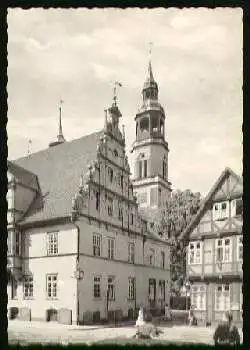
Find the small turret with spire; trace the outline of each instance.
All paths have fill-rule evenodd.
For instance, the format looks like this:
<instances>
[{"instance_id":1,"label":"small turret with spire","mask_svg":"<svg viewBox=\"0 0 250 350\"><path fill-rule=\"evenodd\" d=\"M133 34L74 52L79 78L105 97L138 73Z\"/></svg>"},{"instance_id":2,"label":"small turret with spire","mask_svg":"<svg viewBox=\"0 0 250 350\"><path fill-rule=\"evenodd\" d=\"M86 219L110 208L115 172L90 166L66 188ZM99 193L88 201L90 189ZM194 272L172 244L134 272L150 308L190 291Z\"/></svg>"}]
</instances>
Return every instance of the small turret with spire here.
<instances>
[{"instance_id":1,"label":"small turret with spire","mask_svg":"<svg viewBox=\"0 0 250 350\"><path fill-rule=\"evenodd\" d=\"M62 127L62 105L63 101L61 98L60 102L59 111L59 128L57 137L57 141L51 142L49 145L49 147L52 147L63 143L66 142L66 141L63 134Z\"/></svg>"},{"instance_id":2,"label":"small turret with spire","mask_svg":"<svg viewBox=\"0 0 250 350\"><path fill-rule=\"evenodd\" d=\"M114 82L113 93L113 101L111 107L105 110L105 124L104 128L107 133L110 133L116 138L123 142L124 142L122 133L119 128L119 120L122 116L122 115L118 106L117 101L117 87L122 87L121 83L117 81Z\"/></svg>"}]
</instances>

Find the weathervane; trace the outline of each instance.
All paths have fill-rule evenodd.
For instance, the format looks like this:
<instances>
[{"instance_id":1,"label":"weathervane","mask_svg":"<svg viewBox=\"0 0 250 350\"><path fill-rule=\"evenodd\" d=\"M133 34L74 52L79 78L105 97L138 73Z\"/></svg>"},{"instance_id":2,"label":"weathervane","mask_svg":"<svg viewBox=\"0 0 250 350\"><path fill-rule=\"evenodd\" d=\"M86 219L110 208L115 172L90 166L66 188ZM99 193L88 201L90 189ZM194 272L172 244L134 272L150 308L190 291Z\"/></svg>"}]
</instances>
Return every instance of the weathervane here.
<instances>
[{"instance_id":1,"label":"weathervane","mask_svg":"<svg viewBox=\"0 0 250 350\"><path fill-rule=\"evenodd\" d=\"M114 82L113 95L114 104L116 107L117 103L117 86L122 87L122 84L120 82L116 81Z\"/></svg>"},{"instance_id":2,"label":"weathervane","mask_svg":"<svg viewBox=\"0 0 250 350\"><path fill-rule=\"evenodd\" d=\"M149 59L151 62L152 50L153 42L149 42Z\"/></svg>"}]
</instances>

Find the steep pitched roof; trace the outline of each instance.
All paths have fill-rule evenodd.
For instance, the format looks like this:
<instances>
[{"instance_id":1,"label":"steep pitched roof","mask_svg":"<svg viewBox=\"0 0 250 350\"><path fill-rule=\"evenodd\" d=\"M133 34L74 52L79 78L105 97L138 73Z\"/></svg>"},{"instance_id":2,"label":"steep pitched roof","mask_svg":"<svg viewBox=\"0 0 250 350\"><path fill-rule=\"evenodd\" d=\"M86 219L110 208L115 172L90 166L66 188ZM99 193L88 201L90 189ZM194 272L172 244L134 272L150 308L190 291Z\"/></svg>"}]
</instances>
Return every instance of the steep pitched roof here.
<instances>
[{"instance_id":1,"label":"steep pitched roof","mask_svg":"<svg viewBox=\"0 0 250 350\"><path fill-rule=\"evenodd\" d=\"M100 138L103 134L103 130L69 142L64 143L30 155L26 157L10 162L16 166L25 168L29 172L34 172L38 177L41 189L41 194L37 196L29 211L21 222L26 223L64 217L71 215L72 199L78 190L81 175L86 175L89 163L97 158L97 148Z\"/></svg>"},{"instance_id":2,"label":"steep pitched roof","mask_svg":"<svg viewBox=\"0 0 250 350\"><path fill-rule=\"evenodd\" d=\"M200 220L210 204L212 199L223 183L227 177L231 176L236 179L239 183L243 184L242 177L238 176L231 168L227 167L226 167L217 180L208 194L202 202L200 208L194 217L184 231L180 234L179 239L183 239L185 237L189 236L190 233L196 225Z\"/></svg>"},{"instance_id":3,"label":"steep pitched roof","mask_svg":"<svg viewBox=\"0 0 250 350\"><path fill-rule=\"evenodd\" d=\"M31 188L38 192L40 190L37 175L10 161L8 161L8 171L12 174L14 175L15 179L17 182L22 184L27 187Z\"/></svg>"}]
</instances>

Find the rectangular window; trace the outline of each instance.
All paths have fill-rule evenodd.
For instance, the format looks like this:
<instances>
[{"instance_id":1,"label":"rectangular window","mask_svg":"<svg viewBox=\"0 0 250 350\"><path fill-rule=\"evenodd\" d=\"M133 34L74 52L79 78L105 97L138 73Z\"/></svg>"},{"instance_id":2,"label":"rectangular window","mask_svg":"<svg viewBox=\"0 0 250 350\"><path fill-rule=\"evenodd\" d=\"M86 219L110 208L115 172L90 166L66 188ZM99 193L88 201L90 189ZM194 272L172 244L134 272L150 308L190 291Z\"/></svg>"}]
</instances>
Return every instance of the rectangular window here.
<instances>
[{"instance_id":1,"label":"rectangular window","mask_svg":"<svg viewBox=\"0 0 250 350\"><path fill-rule=\"evenodd\" d=\"M237 259L238 261L242 261L243 259L243 236L238 236L237 239Z\"/></svg>"},{"instance_id":2,"label":"rectangular window","mask_svg":"<svg viewBox=\"0 0 250 350\"><path fill-rule=\"evenodd\" d=\"M108 300L114 300L115 298L115 287L114 282L115 284L115 278L113 276L109 276L108 279Z\"/></svg>"},{"instance_id":3,"label":"rectangular window","mask_svg":"<svg viewBox=\"0 0 250 350\"><path fill-rule=\"evenodd\" d=\"M165 280L160 280L159 283L159 299L161 300L165 300Z\"/></svg>"},{"instance_id":4,"label":"rectangular window","mask_svg":"<svg viewBox=\"0 0 250 350\"><path fill-rule=\"evenodd\" d=\"M123 188L123 175L119 175L119 185L121 188L122 190Z\"/></svg>"},{"instance_id":5,"label":"rectangular window","mask_svg":"<svg viewBox=\"0 0 250 350\"><path fill-rule=\"evenodd\" d=\"M217 239L216 242L216 261L219 262L230 262L232 259L232 253L231 240L230 238L227 238L223 239Z\"/></svg>"},{"instance_id":6,"label":"rectangular window","mask_svg":"<svg viewBox=\"0 0 250 350\"><path fill-rule=\"evenodd\" d=\"M215 295L215 310L218 311L228 311L230 308L230 286L227 284L223 285L220 285L216 286Z\"/></svg>"},{"instance_id":7,"label":"rectangular window","mask_svg":"<svg viewBox=\"0 0 250 350\"><path fill-rule=\"evenodd\" d=\"M129 242L128 245L128 261L132 263L134 263L135 259L135 243L133 242Z\"/></svg>"},{"instance_id":8,"label":"rectangular window","mask_svg":"<svg viewBox=\"0 0 250 350\"><path fill-rule=\"evenodd\" d=\"M108 214L109 216L113 216L113 199L110 197L107 198L108 203L107 204L108 210Z\"/></svg>"},{"instance_id":9,"label":"rectangular window","mask_svg":"<svg viewBox=\"0 0 250 350\"><path fill-rule=\"evenodd\" d=\"M134 215L132 212L130 215L130 224L133 225L134 223Z\"/></svg>"},{"instance_id":10,"label":"rectangular window","mask_svg":"<svg viewBox=\"0 0 250 350\"><path fill-rule=\"evenodd\" d=\"M101 296L101 277L99 276L94 276L94 281L93 294L94 298L100 298Z\"/></svg>"},{"instance_id":11,"label":"rectangular window","mask_svg":"<svg viewBox=\"0 0 250 350\"><path fill-rule=\"evenodd\" d=\"M141 180L142 176L142 161L139 161L138 166L139 164L139 177Z\"/></svg>"},{"instance_id":12,"label":"rectangular window","mask_svg":"<svg viewBox=\"0 0 250 350\"><path fill-rule=\"evenodd\" d=\"M23 297L24 299L28 299L33 298L33 276L29 275L30 276L24 276L23 287Z\"/></svg>"},{"instance_id":13,"label":"rectangular window","mask_svg":"<svg viewBox=\"0 0 250 350\"><path fill-rule=\"evenodd\" d=\"M108 258L110 259L114 259L115 242L115 239L113 238L108 238Z\"/></svg>"},{"instance_id":14,"label":"rectangular window","mask_svg":"<svg viewBox=\"0 0 250 350\"><path fill-rule=\"evenodd\" d=\"M229 203L227 202L218 202L220 203L215 203L213 206L213 214L214 220L222 220L228 217L229 215Z\"/></svg>"},{"instance_id":15,"label":"rectangular window","mask_svg":"<svg viewBox=\"0 0 250 350\"><path fill-rule=\"evenodd\" d=\"M189 255L188 253L189 259L189 264L201 264L201 243L199 242L190 242L189 245Z\"/></svg>"},{"instance_id":16,"label":"rectangular window","mask_svg":"<svg viewBox=\"0 0 250 350\"><path fill-rule=\"evenodd\" d=\"M148 177L147 176L147 160L144 160L144 178Z\"/></svg>"},{"instance_id":17,"label":"rectangular window","mask_svg":"<svg viewBox=\"0 0 250 350\"><path fill-rule=\"evenodd\" d=\"M165 267L165 252L163 251L161 251L161 261L160 266L163 270Z\"/></svg>"},{"instance_id":18,"label":"rectangular window","mask_svg":"<svg viewBox=\"0 0 250 350\"><path fill-rule=\"evenodd\" d=\"M192 285L191 288L191 303L197 311L198 310L205 310L206 308L206 287L203 285Z\"/></svg>"},{"instance_id":19,"label":"rectangular window","mask_svg":"<svg viewBox=\"0 0 250 350\"><path fill-rule=\"evenodd\" d=\"M112 183L113 181L113 169L110 167L108 167L108 174L109 182Z\"/></svg>"},{"instance_id":20,"label":"rectangular window","mask_svg":"<svg viewBox=\"0 0 250 350\"><path fill-rule=\"evenodd\" d=\"M53 255L57 255L58 253L58 232L49 232L51 233L47 233L47 255L51 256Z\"/></svg>"},{"instance_id":21,"label":"rectangular window","mask_svg":"<svg viewBox=\"0 0 250 350\"><path fill-rule=\"evenodd\" d=\"M98 191L96 191L96 210L99 211L100 209L100 192Z\"/></svg>"},{"instance_id":22,"label":"rectangular window","mask_svg":"<svg viewBox=\"0 0 250 350\"><path fill-rule=\"evenodd\" d=\"M57 297L57 288L58 278L57 274L48 274L46 277L46 288L47 298L52 299L56 299Z\"/></svg>"},{"instance_id":23,"label":"rectangular window","mask_svg":"<svg viewBox=\"0 0 250 350\"><path fill-rule=\"evenodd\" d=\"M155 300L156 296L156 280L154 279L149 279L149 300L151 301Z\"/></svg>"},{"instance_id":24,"label":"rectangular window","mask_svg":"<svg viewBox=\"0 0 250 350\"><path fill-rule=\"evenodd\" d=\"M21 233L17 231L15 233L15 254L16 256L20 256L21 254Z\"/></svg>"},{"instance_id":25,"label":"rectangular window","mask_svg":"<svg viewBox=\"0 0 250 350\"><path fill-rule=\"evenodd\" d=\"M135 278L129 278L128 281L129 282L128 285L128 296L129 300L135 300Z\"/></svg>"},{"instance_id":26,"label":"rectangular window","mask_svg":"<svg viewBox=\"0 0 250 350\"><path fill-rule=\"evenodd\" d=\"M93 234L93 255L96 256L101 256L101 235L95 234Z\"/></svg>"},{"instance_id":27,"label":"rectangular window","mask_svg":"<svg viewBox=\"0 0 250 350\"><path fill-rule=\"evenodd\" d=\"M236 215L239 216L237 215L242 215L243 213L243 203L242 199L236 199Z\"/></svg>"},{"instance_id":28,"label":"rectangular window","mask_svg":"<svg viewBox=\"0 0 250 350\"><path fill-rule=\"evenodd\" d=\"M151 248L149 250L149 265L154 265L155 250Z\"/></svg>"},{"instance_id":29,"label":"rectangular window","mask_svg":"<svg viewBox=\"0 0 250 350\"><path fill-rule=\"evenodd\" d=\"M123 218L123 216L122 203L123 205L122 201L118 201L118 218L121 222Z\"/></svg>"},{"instance_id":30,"label":"rectangular window","mask_svg":"<svg viewBox=\"0 0 250 350\"><path fill-rule=\"evenodd\" d=\"M142 193L138 193L137 197L138 201L138 203L142 204L147 203L147 192L140 192Z\"/></svg>"},{"instance_id":31,"label":"rectangular window","mask_svg":"<svg viewBox=\"0 0 250 350\"><path fill-rule=\"evenodd\" d=\"M7 253L8 255L12 255L12 240L11 238L12 232L8 232L7 245L8 249Z\"/></svg>"}]
</instances>

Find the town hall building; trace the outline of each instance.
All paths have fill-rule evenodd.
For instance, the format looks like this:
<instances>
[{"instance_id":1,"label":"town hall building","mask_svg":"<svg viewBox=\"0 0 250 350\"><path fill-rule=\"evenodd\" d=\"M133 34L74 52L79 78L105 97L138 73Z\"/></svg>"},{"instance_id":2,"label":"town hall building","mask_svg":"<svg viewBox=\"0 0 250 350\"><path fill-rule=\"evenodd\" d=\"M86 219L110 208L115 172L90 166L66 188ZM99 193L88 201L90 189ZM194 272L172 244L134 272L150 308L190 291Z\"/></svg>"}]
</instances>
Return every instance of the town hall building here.
<instances>
[{"instance_id":1,"label":"town hall building","mask_svg":"<svg viewBox=\"0 0 250 350\"><path fill-rule=\"evenodd\" d=\"M153 207L170 193L167 162L168 156L168 146L165 140L165 114L157 99L158 87L154 80L150 62L149 67L149 75L143 89L143 105L136 117L136 141L133 148L137 155L137 173L135 181L131 180L130 169L125 151L125 133L120 127L121 114L115 97L113 103L105 112L103 129L75 140L66 141L63 135L60 114L59 132L57 141L51 143L48 148L8 163L8 268L10 275L8 286L8 306L10 317L28 320L56 321L69 324L98 322L104 319L134 318L141 304L152 310L164 310L165 301L169 303L170 269L170 244L159 237L156 232L151 230L145 217L140 214L135 191L141 204L145 194Z\"/></svg>"}]
</instances>

